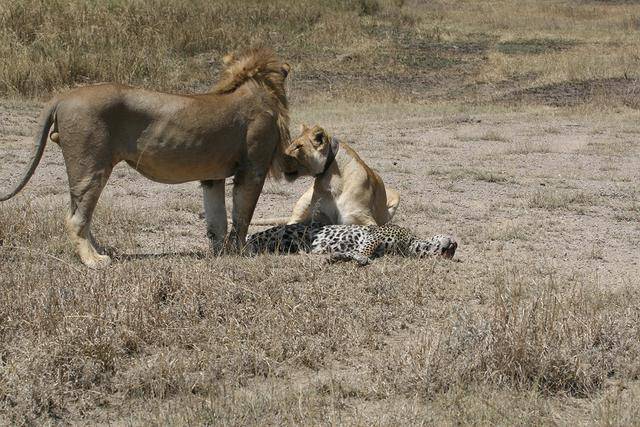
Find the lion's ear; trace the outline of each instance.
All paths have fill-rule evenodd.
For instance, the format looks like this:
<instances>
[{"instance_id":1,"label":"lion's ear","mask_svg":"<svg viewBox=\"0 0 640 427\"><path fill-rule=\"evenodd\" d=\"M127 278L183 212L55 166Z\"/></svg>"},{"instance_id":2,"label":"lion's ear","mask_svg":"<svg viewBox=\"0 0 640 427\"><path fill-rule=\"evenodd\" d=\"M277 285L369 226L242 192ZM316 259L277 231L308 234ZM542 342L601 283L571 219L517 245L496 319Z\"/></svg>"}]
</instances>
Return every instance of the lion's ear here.
<instances>
[{"instance_id":1,"label":"lion's ear","mask_svg":"<svg viewBox=\"0 0 640 427\"><path fill-rule=\"evenodd\" d=\"M229 66L231 64L236 61L235 55L233 53L229 53L229 54L224 55L222 59L223 63L225 66Z\"/></svg>"},{"instance_id":2,"label":"lion's ear","mask_svg":"<svg viewBox=\"0 0 640 427\"><path fill-rule=\"evenodd\" d=\"M289 73L291 68L289 64L287 63L283 63L282 66L282 73L286 79Z\"/></svg>"}]
</instances>

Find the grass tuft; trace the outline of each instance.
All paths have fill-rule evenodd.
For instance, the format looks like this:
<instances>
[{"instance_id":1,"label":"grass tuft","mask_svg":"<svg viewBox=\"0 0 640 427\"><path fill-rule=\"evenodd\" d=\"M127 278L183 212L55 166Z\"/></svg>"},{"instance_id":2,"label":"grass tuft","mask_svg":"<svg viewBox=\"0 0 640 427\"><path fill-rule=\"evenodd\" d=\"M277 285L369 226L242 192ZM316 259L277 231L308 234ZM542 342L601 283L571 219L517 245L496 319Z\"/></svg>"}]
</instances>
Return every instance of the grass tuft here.
<instances>
[{"instance_id":1,"label":"grass tuft","mask_svg":"<svg viewBox=\"0 0 640 427\"><path fill-rule=\"evenodd\" d=\"M559 209L567 209L578 208L581 206L592 205L597 201L593 196L582 191L570 191L548 190L542 190L536 192L529 196L528 201L528 206L531 208L537 208L550 210Z\"/></svg>"},{"instance_id":2,"label":"grass tuft","mask_svg":"<svg viewBox=\"0 0 640 427\"><path fill-rule=\"evenodd\" d=\"M535 38L533 39L517 39L498 43L496 47L498 52L509 55L526 54L538 54L561 51L571 48L576 44L574 41L554 38Z\"/></svg>"},{"instance_id":3,"label":"grass tuft","mask_svg":"<svg viewBox=\"0 0 640 427\"><path fill-rule=\"evenodd\" d=\"M505 272L494 275L495 293L491 302L492 309L490 317L478 317L461 309L457 317L452 318L440 332L424 335L420 340L406 343L399 349L391 349L377 364L371 365L371 374L376 380L376 386L385 393L393 394L399 392L409 396L417 394L430 399L454 389L477 386L498 386L518 390L536 390L544 394L583 397L602 389L608 379L621 375L633 375L640 368L637 363L628 364L629 359L638 348L634 332L620 324L635 321L636 313L612 310L626 298L625 293L577 292L565 293L559 290L552 276L547 277L543 283L533 282L515 272Z\"/></svg>"}]
</instances>

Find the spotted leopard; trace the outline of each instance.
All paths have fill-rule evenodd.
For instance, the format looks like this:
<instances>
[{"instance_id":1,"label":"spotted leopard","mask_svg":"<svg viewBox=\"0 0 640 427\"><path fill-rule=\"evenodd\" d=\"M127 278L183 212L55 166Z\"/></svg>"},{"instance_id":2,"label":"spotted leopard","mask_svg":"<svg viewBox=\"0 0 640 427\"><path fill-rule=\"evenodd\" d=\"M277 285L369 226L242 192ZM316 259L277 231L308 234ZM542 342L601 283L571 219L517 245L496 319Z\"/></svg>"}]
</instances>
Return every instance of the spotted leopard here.
<instances>
[{"instance_id":1,"label":"spotted leopard","mask_svg":"<svg viewBox=\"0 0 640 427\"><path fill-rule=\"evenodd\" d=\"M395 254L403 256L421 257L437 255L452 259L458 244L452 236L444 235L437 235L427 240L418 238L408 229L392 224L387 224L382 226L344 225L324 225L312 222L311 224L300 224L280 225L250 235L247 239L247 249L251 254L266 253L284 253L307 252L321 254L326 253L330 255L329 262L353 260L362 265L367 265L373 259L386 254Z\"/></svg>"}]
</instances>

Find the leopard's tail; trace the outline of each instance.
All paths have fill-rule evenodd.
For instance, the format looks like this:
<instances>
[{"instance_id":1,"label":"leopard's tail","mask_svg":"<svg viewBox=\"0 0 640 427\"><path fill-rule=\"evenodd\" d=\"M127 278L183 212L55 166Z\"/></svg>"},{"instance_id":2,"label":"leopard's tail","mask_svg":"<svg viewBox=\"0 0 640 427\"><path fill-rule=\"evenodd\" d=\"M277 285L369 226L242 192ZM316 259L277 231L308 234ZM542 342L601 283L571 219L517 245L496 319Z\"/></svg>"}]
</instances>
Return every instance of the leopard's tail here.
<instances>
[{"instance_id":1,"label":"leopard's tail","mask_svg":"<svg viewBox=\"0 0 640 427\"><path fill-rule=\"evenodd\" d=\"M23 189L30 179L38 165L44 151L49 134L49 130L54 123L58 102L54 101L48 105L41 115L39 126L39 132L35 138L35 148L28 167L24 173L20 181L13 190L5 194L0 194L0 201L5 201L10 199Z\"/></svg>"},{"instance_id":2,"label":"leopard's tail","mask_svg":"<svg viewBox=\"0 0 640 427\"><path fill-rule=\"evenodd\" d=\"M256 219L252 220L251 225L256 225L260 226L267 225L283 225L288 223L289 221L289 217L274 217L270 218L266 218Z\"/></svg>"}]
</instances>

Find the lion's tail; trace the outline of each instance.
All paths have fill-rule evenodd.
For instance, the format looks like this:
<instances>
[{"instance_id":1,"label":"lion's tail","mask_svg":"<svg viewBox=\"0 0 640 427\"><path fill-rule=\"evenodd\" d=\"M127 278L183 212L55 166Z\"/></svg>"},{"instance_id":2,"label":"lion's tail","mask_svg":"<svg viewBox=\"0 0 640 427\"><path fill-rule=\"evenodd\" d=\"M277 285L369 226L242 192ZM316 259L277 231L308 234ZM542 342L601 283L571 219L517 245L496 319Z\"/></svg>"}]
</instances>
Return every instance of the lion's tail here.
<instances>
[{"instance_id":1,"label":"lion's tail","mask_svg":"<svg viewBox=\"0 0 640 427\"><path fill-rule=\"evenodd\" d=\"M39 128L40 132L35 136L35 150L30 162L30 165L23 175L18 185L10 192L6 194L0 194L0 201L5 201L16 195L29 181L40 161L45 148L48 137L48 132L55 120L55 116L58 103L53 101L41 114Z\"/></svg>"}]
</instances>

